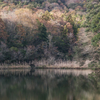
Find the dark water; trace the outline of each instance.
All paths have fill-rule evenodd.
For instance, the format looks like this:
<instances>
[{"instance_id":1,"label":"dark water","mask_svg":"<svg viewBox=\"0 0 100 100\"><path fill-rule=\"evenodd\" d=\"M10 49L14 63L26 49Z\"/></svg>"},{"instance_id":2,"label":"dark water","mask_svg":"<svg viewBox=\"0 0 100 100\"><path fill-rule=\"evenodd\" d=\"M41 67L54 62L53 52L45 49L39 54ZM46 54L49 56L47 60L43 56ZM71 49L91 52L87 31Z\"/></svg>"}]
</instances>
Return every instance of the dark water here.
<instances>
[{"instance_id":1,"label":"dark water","mask_svg":"<svg viewBox=\"0 0 100 100\"><path fill-rule=\"evenodd\" d=\"M0 100L100 100L100 77L99 72L93 72L90 70L56 70L52 69L54 70L36 70L32 73L29 73L29 70L12 70L10 71L2 70L0 76Z\"/></svg>"}]
</instances>

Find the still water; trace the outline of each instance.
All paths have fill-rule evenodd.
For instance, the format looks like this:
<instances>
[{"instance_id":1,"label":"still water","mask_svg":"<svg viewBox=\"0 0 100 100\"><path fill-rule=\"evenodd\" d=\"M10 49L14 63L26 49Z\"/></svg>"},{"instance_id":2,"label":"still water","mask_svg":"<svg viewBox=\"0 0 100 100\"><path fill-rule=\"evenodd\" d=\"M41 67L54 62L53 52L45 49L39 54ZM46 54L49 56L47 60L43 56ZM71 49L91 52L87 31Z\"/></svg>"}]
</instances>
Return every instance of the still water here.
<instances>
[{"instance_id":1,"label":"still water","mask_svg":"<svg viewBox=\"0 0 100 100\"><path fill-rule=\"evenodd\" d=\"M13 70L1 70L0 73L0 100L100 100L100 76L99 71L97 72L89 70L77 70L51 69L46 70L41 69L37 69L33 72L29 72L28 68L27 70L15 70L11 69Z\"/></svg>"}]
</instances>

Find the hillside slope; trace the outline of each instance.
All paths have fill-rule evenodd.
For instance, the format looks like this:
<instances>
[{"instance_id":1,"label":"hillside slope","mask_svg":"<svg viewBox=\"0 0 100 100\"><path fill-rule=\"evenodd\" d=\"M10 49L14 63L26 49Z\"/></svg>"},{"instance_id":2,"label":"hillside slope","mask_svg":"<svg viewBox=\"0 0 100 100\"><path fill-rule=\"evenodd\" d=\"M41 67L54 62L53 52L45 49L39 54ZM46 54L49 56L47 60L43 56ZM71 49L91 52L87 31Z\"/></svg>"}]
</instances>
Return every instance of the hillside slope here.
<instances>
[{"instance_id":1,"label":"hillside slope","mask_svg":"<svg viewBox=\"0 0 100 100\"><path fill-rule=\"evenodd\" d=\"M94 47L93 48L92 42L93 41L91 41L94 36L94 33L90 32L86 32L86 28L82 28L84 27L80 28L78 34L77 33L78 40L77 45L75 47L75 53L74 60L78 60L76 61L80 62L80 66L87 67L89 66L92 67L96 66L97 67L99 63L99 57L100 59L99 55L98 51L99 53L99 49L98 49Z\"/></svg>"}]
</instances>

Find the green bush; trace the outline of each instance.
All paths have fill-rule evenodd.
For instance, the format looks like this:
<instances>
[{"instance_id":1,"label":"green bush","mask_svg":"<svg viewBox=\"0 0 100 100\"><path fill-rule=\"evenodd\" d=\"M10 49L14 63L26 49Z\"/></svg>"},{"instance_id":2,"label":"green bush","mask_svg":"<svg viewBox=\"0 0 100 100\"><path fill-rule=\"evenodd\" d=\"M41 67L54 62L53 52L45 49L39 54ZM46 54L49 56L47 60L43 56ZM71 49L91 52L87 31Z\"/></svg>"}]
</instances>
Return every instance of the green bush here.
<instances>
[{"instance_id":1,"label":"green bush","mask_svg":"<svg viewBox=\"0 0 100 100\"><path fill-rule=\"evenodd\" d=\"M97 62L93 61L87 65L89 66L87 67L92 67L90 68L94 67L98 67Z\"/></svg>"},{"instance_id":2,"label":"green bush","mask_svg":"<svg viewBox=\"0 0 100 100\"><path fill-rule=\"evenodd\" d=\"M93 37L92 40L92 45L94 46L98 46L98 42L100 39L100 33L99 33Z\"/></svg>"},{"instance_id":3,"label":"green bush","mask_svg":"<svg viewBox=\"0 0 100 100\"><path fill-rule=\"evenodd\" d=\"M17 52L18 50L18 48L16 47L11 47L10 50L13 51Z\"/></svg>"},{"instance_id":4,"label":"green bush","mask_svg":"<svg viewBox=\"0 0 100 100\"><path fill-rule=\"evenodd\" d=\"M63 53L68 53L68 51L70 47L69 40L68 41L67 36L65 37L66 36L62 37L61 36L59 37L55 37L54 40L54 44L56 48L57 46L58 51L62 52Z\"/></svg>"}]
</instances>

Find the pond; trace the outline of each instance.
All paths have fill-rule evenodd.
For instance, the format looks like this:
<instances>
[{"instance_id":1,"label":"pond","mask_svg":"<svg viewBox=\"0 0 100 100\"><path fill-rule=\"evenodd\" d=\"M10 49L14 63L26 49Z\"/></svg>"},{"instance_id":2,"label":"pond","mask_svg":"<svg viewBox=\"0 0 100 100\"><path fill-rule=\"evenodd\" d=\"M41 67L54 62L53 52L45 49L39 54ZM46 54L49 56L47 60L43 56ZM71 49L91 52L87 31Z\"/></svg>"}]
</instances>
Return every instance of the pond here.
<instances>
[{"instance_id":1,"label":"pond","mask_svg":"<svg viewBox=\"0 0 100 100\"><path fill-rule=\"evenodd\" d=\"M25 69L21 70L22 69L18 70L19 69L13 70L13 69L11 70L1 70L0 73L0 100L100 100L100 75L98 70L97 72L90 70L74 70L56 69L37 69L33 71L35 72L29 72L28 68L26 71Z\"/></svg>"}]
</instances>

